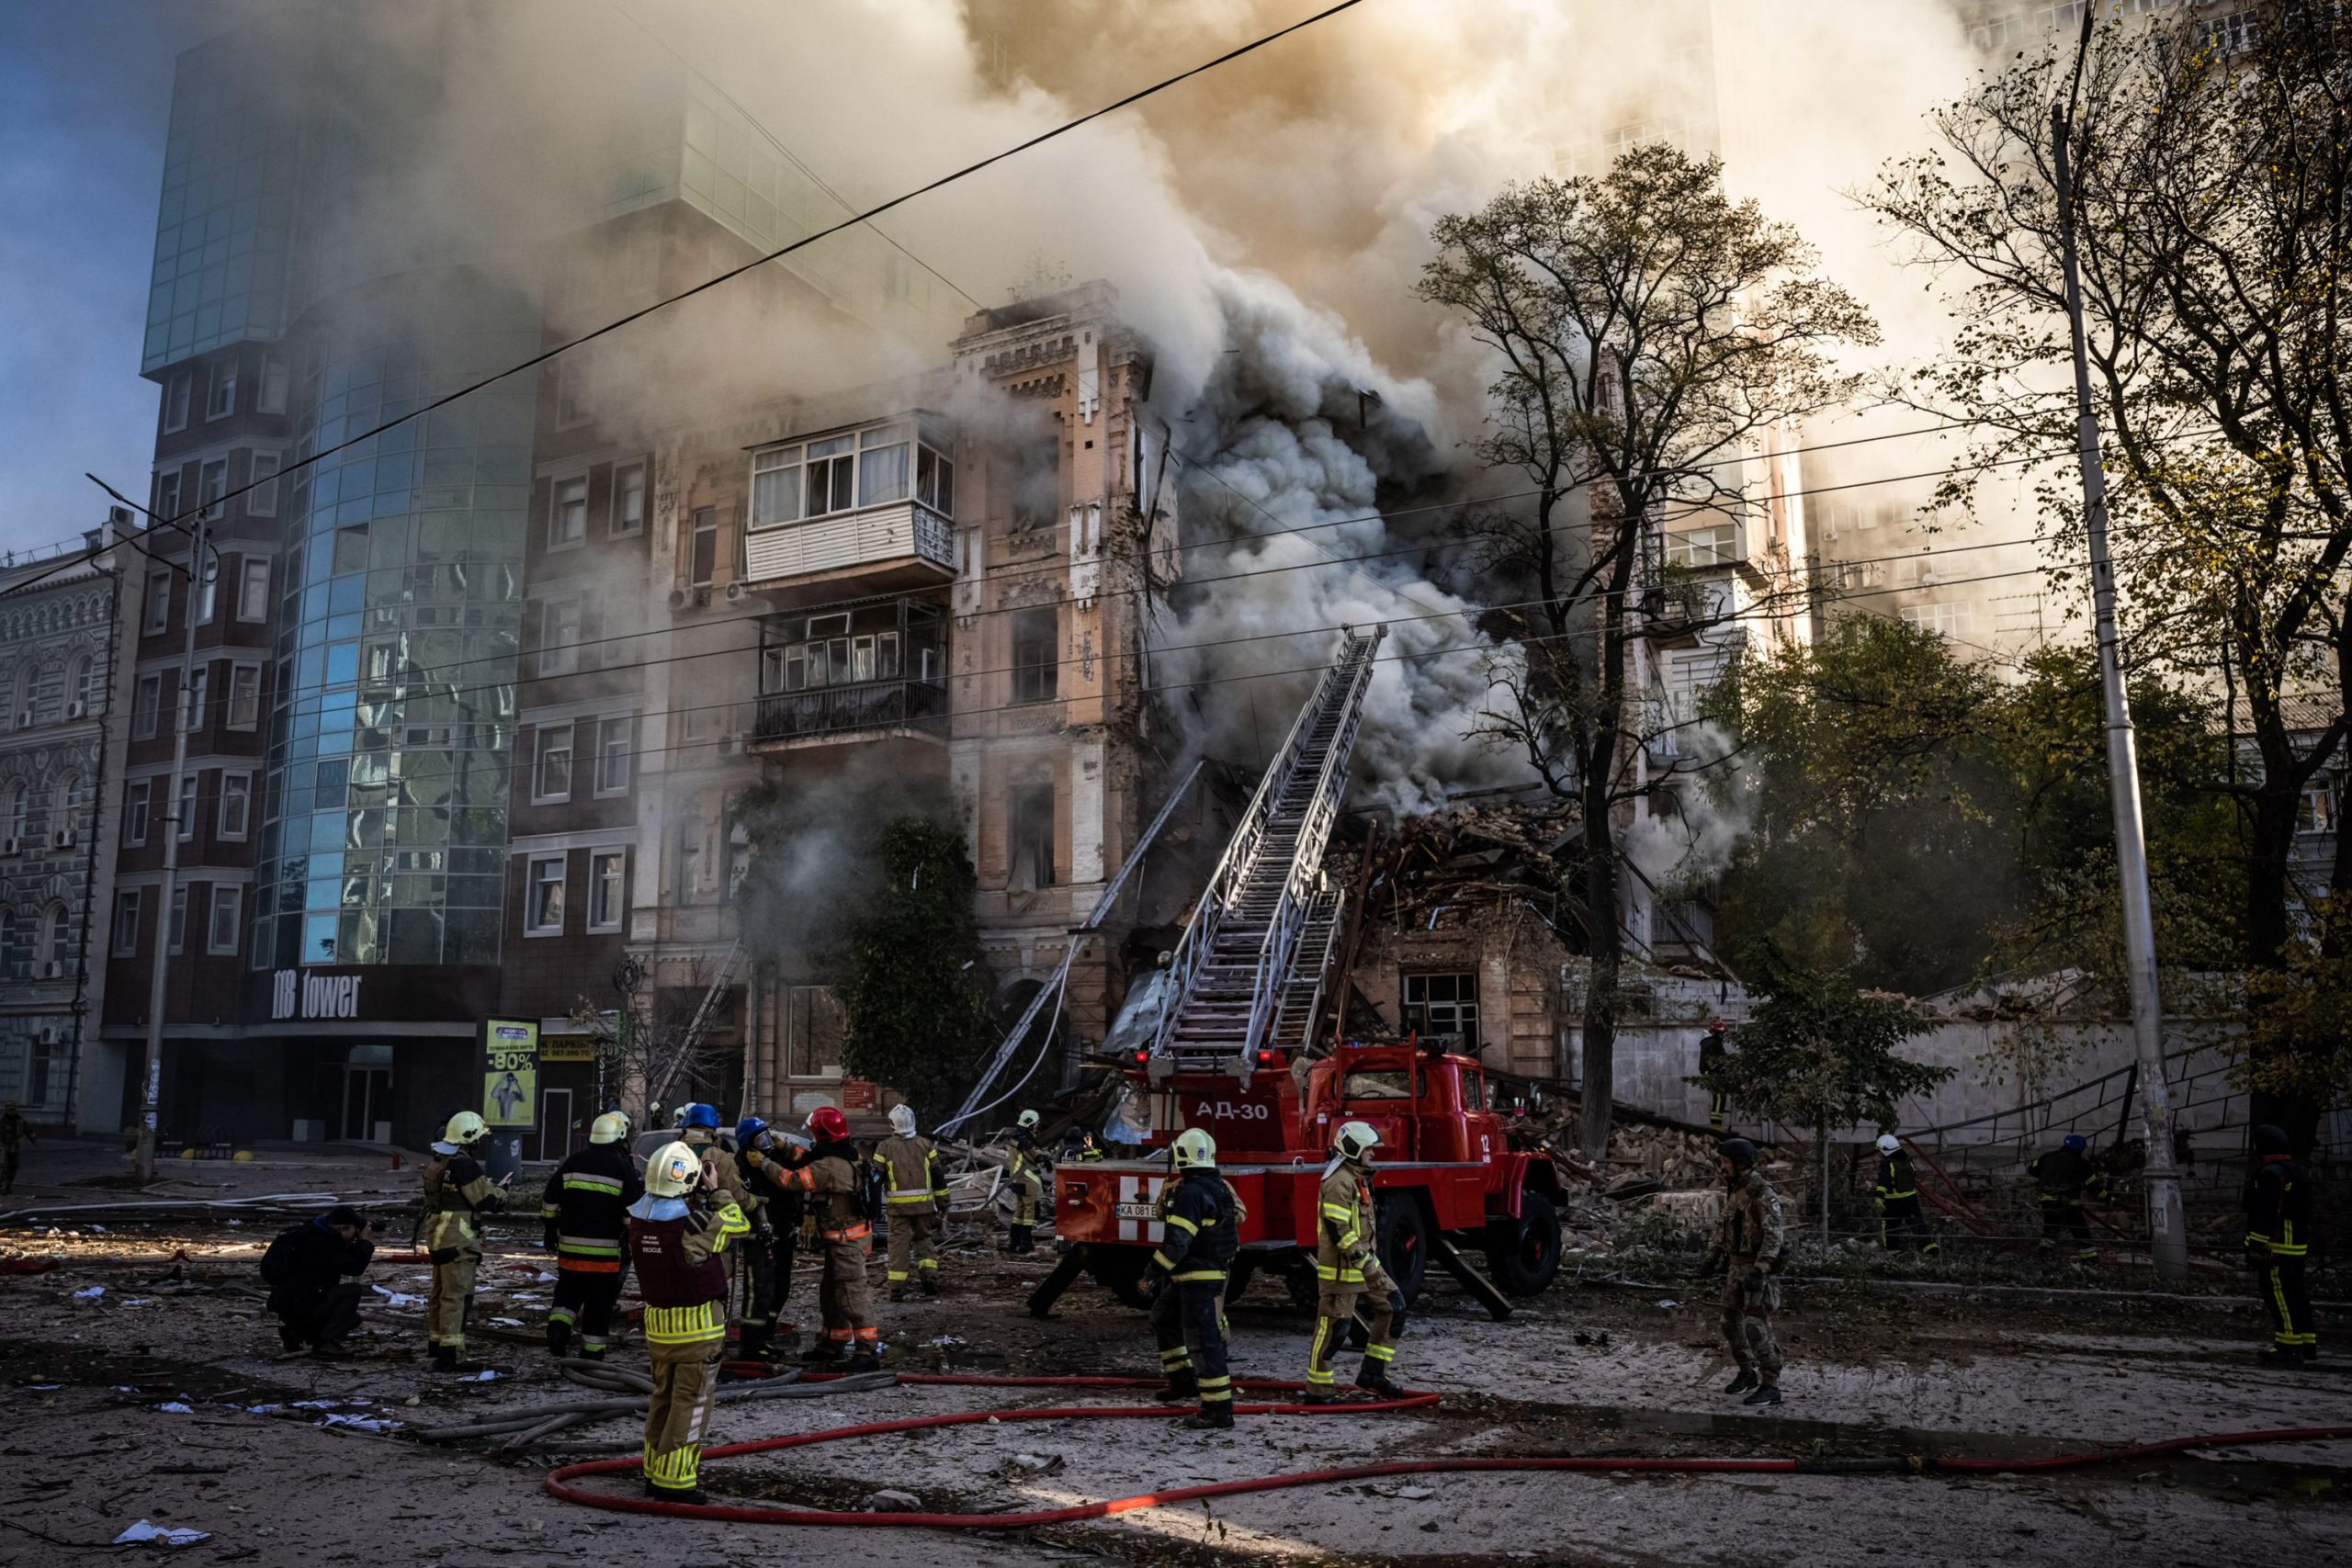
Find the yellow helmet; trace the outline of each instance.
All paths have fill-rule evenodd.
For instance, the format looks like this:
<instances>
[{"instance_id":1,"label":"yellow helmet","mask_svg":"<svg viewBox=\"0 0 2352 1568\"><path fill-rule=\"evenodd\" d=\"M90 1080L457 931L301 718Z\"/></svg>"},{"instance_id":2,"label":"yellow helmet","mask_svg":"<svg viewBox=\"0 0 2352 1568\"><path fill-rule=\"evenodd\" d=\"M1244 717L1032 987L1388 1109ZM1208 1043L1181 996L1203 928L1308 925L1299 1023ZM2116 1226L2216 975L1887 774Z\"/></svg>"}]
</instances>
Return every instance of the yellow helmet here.
<instances>
[{"instance_id":1,"label":"yellow helmet","mask_svg":"<svg viewBox=\"0 0 2352 1568\"><path fill-rule=\"evenodd\" d=\"M488 1127L481 1115L470 1111L460 1111L450 1117L445 1127L443 1141L462 1147L487 1136Z\"/></svg>"},{"instance_id":2,"label":"yellow helmet","mask_svg":"<svg viewBox=\"0 0 2352 1568\"><path fill-rule=\"evenodd\" d=\"M1381 1143L1379 1133L1368 1123L1351 1120L1342 1124L1336 1134L1334 1145L1336 1153L1344 1159L1360 1160Z\"/></svg>"},{"instance_id":3,"label":"yellow helmet","mask_svg":"<svg viewBox=\"0 0 2352 1568\"><path fill-rule=\"evenodd\" d=\"M588 1141L594 1145L608 1145L624 1141L629 1134L629 1122L626 1115L617 1111L607 1111L597 1116L592 1124Z\"/></svg>"},{"instance_id":4,"label":"yellow helmet","mask_svg":"<svg viewBox=\"0 0 2352 1568\"><path fill-rule=\"evenodd\" d=\"M1173 1145L1173 1167L1180 1171L1196 1168L1215 1169L1216 1163L1216 1145L1211 1135L1200 1128L1189 1128L1178 1135Z\"/></svg>"},{"instance_id":5,"label":"yellow helmet","mask_svg":"<svg viewBox=\"0 0 2352 1568\"><path fill-rule=\"evenodd\" d=\"M643 1179L646 1192L657 1197L681 1197L693 1190L701 1181L703 1168L699 1151L684 1142L673 1142L664 1145L649 1160Z\"/></svg>"}]
</instances>

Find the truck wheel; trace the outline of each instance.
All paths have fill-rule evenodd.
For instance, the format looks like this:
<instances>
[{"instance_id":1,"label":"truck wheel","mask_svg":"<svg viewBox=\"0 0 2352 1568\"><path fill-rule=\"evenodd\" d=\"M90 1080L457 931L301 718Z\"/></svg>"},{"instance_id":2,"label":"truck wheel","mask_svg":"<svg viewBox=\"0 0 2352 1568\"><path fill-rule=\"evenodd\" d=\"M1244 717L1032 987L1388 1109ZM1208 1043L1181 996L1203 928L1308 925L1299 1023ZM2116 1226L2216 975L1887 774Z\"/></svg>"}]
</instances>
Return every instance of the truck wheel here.
<instances>
[{"instance_id":1,"label":"truck wheel","mask_svg":"<svg viewBox=\"0 0 2352 1568\"><path fill-rule=\"evenodd\" d=\"M1517 1297L1534 1297L1546 1290L1556 1276L1562 1258L1562 1229L1556 1208L1546 1194L1530 1190L1521 1193L1521 1213L1520 1218L1498 1217L1486 1226L1484 1247L1493 1280L1505 1292Z\"/></svg>"},{"instance_id":2,"label":"truck wheel","mask_svg":"<svg viewBox=\"0 0 2352 1568\"><path fill-rule=\"evenodd\" d=\"M1086 1268L1091 1276L1125 1305L1146 1311L1151 1303L1140 1282L1150 1258L1149 1252L1135 1247L1095 1246L1087 1247Z\"/></svg>"},{"instance_id":3,"label":"truck wheel","mask_svg":"<svg viewBox=\"0 0 2352 1568\"><path fill-rule=\"evenodd\" d=\"M1408 1194L1379 1195L1376 1213L1377 1247L1383 1267L1409 1304L1419 1296L1428 1264L1430 1247L1430 1229L1418 1203Z\"/></svg>"}]
</instances>

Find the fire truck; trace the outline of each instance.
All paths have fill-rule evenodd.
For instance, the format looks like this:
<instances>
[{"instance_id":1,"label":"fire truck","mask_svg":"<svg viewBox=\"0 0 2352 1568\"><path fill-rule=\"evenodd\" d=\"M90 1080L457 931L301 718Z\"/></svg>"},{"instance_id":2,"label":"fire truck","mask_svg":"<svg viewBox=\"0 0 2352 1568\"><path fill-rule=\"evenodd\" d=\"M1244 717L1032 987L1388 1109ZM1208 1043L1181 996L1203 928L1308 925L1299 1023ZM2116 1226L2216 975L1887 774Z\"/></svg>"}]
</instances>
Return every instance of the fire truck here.
<instances>
[{"instance_id":1,"label":"fire truck","mask_svg":"<svg viewBox=\"0 0 2352 1568\"><path fill-rule=\"evenodd\" d=\"M1295 1296L1311 1300L1319 1187L1333 1134L1344 1121L1363 1120L1381 1133L1372 1166L1379 1256L1409 1302L1434 1261L1504 1315L1510 1296L1532 1296L1549 1287L1561 1261L1561 1189L1548 1156L1509 1148L1479 1062L1437 1040L1362 1044L1343 1038L1331 1019L1349 985L1342 942L1349 897L1322 863L1347 784L1349 761L1383 630L1350 631L1276 755L1154 987L1159 1018L1120 1068L1125 1081L1108 1134L1138 1155L1062 1166L1055 1174L1052 1223L1065 1259L1031 1304L1040 1312L1083 1269L1125 1299L1138 1300L1140 1277L1162 1234L1156 1203L1171 1173L1170 1145L1185 1128L1201 1127L1216 1139L1221 1170L1248 1211L1232 1295L1260 1271L1282 1275ZM1464 1247L1482 1249L1492 1282L1465 1261Z\"/></svg>"}]
</instances>

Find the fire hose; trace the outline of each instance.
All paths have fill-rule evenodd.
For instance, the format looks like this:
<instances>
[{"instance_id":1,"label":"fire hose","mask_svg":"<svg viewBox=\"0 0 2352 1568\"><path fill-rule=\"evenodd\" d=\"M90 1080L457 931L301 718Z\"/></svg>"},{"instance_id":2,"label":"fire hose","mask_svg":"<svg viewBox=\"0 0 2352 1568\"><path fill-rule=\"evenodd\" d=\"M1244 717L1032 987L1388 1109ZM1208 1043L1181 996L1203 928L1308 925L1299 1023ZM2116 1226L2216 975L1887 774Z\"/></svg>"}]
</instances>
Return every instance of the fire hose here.
<instances>
[{"instance_id":1,"label":"fire hose","mask_svg":"<svg viewBox=\"0 0 2352 1568\"><path fill-rule=\"evenodd\" d=\"M597 1493L570 1484L577 1477L639 1471L641 1461L629 1456L569 1464L548 1472L545 1489L560 1500L612 1511L732 1523L1002 1530L1069 1524L1148 1508L1234 1495L1393 1477L1480 1472L1887 1474L2045 1472L2136 1461L2199 1448L2352 1439L2352 1426L2190 1435L2143 1444L2098 1448L2033 1459L1977 1459L1928 1455L1798 1458L1442 1457L1323 1469L1174 1488L1028 1512L955 1513L847 1511L673 1501ZM1168 1406L1080 1406L983 1410L854 1425L795 1435L715 1446L703 1451L706 1460L763 1453L857 1438L967 1425L1079 1419L1170 1418ZM1137 1377L929 1375L901 1375L901 1383L1018 1388L1157 1388L1159 1380ZM1236 1404L1236 1415L1356 1416L1426 1408L1440 1403L1436 1392L1408 1392L1403 1398L1370 1403ZM1236 1380L1237 1390L1296 1393L1306 1386L1298 1382Z\"/></svg>"}]
</instances>

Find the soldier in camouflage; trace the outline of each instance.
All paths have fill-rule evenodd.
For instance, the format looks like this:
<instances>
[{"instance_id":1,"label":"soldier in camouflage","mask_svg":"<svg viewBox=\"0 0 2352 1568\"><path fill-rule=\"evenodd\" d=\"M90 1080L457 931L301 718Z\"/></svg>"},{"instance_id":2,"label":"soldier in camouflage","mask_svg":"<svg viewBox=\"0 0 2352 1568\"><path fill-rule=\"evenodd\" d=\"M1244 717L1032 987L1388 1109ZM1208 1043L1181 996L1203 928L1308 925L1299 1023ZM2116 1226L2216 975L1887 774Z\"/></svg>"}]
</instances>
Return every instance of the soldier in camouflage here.
<instances>
[{"instance_id":1,"label":"soldier in camouflage","mask_svg":"<svg viewBox=\"0 0 2352 1568\"><path fill-rule=\"evenodd\" d=\"M1782 1402L1778 1378L1784 1363L1769 1320L1780 1303L1776 1275L1782 1267L1786 1230L1780 1199L1757 1168L1758 1152L1752 1142L1733 1138L1719 1145L1718 1156L1727 1190L1721 1218L1702 1271L1709 1274L1720 1267L1725 1275L1721 1302L1721 1327L1740 1370L1724 1393L1747 1394L1744 1404L1767 1407Z\"/></svg>"}]
</instances>

